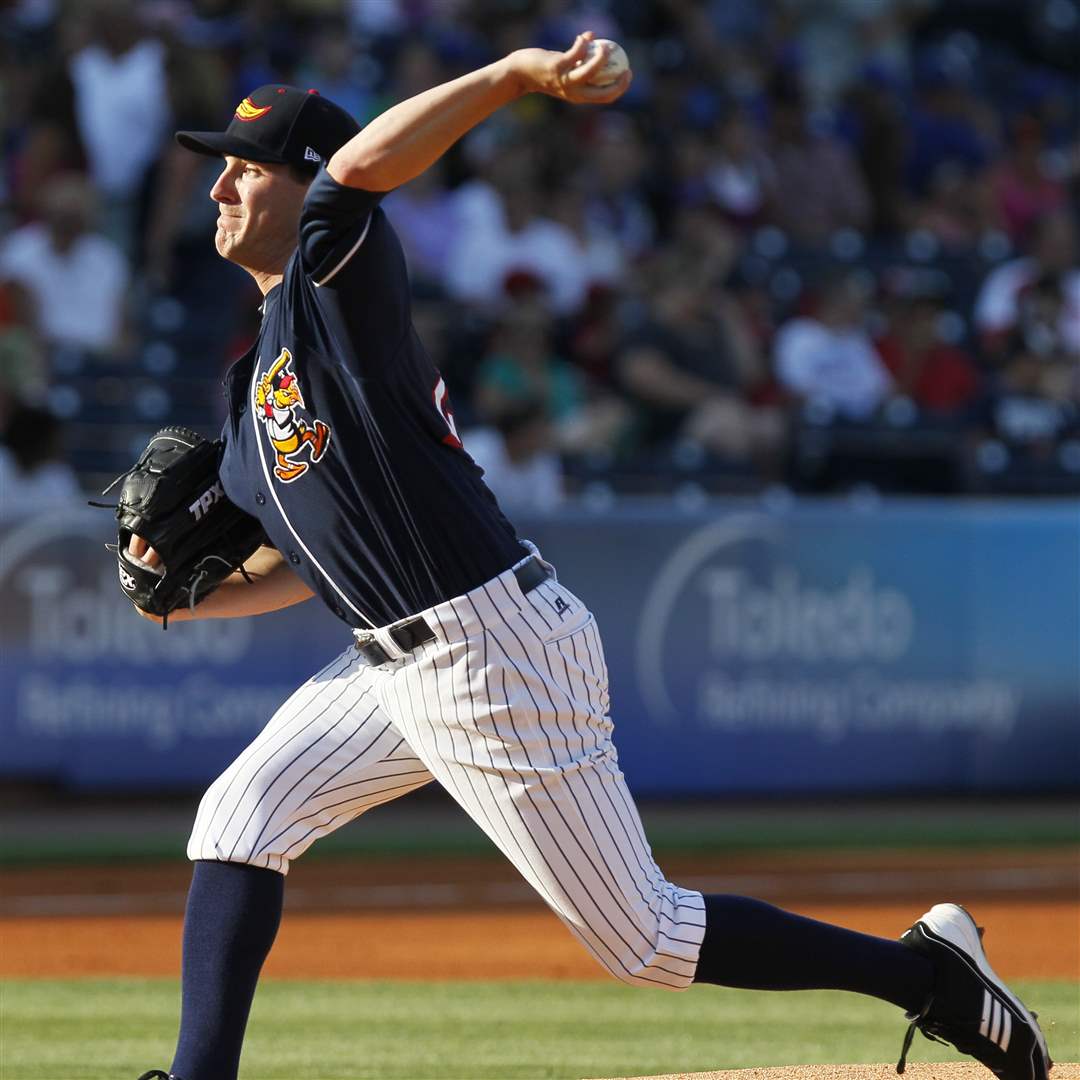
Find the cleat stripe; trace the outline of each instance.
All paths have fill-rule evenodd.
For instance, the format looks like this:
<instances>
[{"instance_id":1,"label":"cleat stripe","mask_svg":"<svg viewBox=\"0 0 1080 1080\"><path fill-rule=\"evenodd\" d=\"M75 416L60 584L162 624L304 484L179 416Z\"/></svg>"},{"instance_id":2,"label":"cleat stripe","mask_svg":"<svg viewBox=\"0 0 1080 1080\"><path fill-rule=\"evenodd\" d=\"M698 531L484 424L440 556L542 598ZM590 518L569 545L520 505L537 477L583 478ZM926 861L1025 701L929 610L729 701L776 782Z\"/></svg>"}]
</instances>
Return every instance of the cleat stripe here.
<instances>
[{"instance_id":1,"label":"cleat stripe","mask_svg":"<svg viewBox=\"0 0 1080 1080\"><path fill-rule=\"evenodd\" d=\"M1007 1052L1011 1037L1012 1018L1008 1010L1003 1010L1003 1024L999 1044L1003 1052Z\"/></svg>"},{"instance_id":2,"label":"cleat stripe","mask_svg":"<svg viewBox=\"0 0 1080 1080\"><path fill-rule=\"evenodd\" d=\"M984 989L984 996L981 1020L979 1031L980 1036L989 1037L989 1021L991 1009L991 997L988 990Z\"/></svg>"},{"instance_id":3,"label":"cleat stripe","mask_svg":"<svg viewBox=\"0 0 1080 1080\"><path fill-rule=\"evenodd\" d=\"M998 1044L999 1035L1001 1026L1001 1009L1000 1004L995 997L992 1006L992 1019L989 1038L993 1043Z\"/></svg>"}]
</instances>

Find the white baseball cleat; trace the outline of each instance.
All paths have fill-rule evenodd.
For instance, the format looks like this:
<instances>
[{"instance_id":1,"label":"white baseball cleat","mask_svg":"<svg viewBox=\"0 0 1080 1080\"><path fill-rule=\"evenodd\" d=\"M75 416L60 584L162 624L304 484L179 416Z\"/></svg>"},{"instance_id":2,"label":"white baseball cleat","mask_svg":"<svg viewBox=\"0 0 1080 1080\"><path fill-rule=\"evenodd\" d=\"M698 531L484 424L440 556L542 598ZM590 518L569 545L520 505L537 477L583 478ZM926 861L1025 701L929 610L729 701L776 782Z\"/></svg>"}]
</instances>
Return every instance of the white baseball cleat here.
<instances>
[{"instance_id":1,"label":"white baseball cleat","mask_svg":"<svg viewBox=\"0 0 1080 1080\"><path fill-rule=\"evenodd\" d=\"M1044 1037L1035 1017L991 969L982 945L981 932L968 912L958 904L936 904L899 938L902 943L931 960L936 970L933 994L919 1014L908 1014L911 1024L905 1038L897 1072L904 1072L907 1054L916 1028L933 1041L946 1042L982 1063L1002 1080L1047 1080L1052 1064Z\"/></svg>"}]
</instances>

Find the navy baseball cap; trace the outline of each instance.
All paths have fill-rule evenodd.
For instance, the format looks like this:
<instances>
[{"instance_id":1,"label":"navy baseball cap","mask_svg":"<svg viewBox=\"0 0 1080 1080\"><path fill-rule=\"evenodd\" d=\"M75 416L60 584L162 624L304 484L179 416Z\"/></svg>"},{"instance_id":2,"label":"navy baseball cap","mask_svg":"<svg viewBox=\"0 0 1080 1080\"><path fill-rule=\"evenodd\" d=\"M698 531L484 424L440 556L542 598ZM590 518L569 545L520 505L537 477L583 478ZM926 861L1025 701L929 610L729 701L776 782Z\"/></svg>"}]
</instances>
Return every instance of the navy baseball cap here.
<instances>
[{"instance_id":1,"label":"navy baseball cap","mask_svg":"<svg viewBox=\"0 0 1080 1080\"><path fill-rule=\"evenodd\" d=\"M176 140L187 149L209 156L229 155L252 161L290 164L313 172L339 148L360 130L360 126L346 111L313 90L302 90L292 86L269 84L256 89L237 106L232 120L224 132L181 131L176 133Z\"/></svg>"}]
</instances>

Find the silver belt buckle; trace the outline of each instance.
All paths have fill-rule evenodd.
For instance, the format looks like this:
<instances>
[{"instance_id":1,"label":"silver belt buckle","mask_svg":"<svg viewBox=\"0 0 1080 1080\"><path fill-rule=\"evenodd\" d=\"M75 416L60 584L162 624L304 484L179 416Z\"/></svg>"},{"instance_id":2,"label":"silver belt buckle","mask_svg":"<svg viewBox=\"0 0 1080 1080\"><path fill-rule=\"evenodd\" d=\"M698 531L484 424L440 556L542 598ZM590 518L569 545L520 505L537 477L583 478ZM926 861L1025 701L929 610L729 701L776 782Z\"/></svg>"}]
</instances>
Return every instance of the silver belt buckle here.
<instances>
[{"instance_id":1,"label":"silver belt buckle","mask_svg":"<svg viewBox=\"0 0 1080 1080\"><path fill-rule=\"evenodd\" d=\"M395 659L377 639L373 633L367 632L354 632L355 638L355 648L365 663L372 667L379 667Z\"/></svg>"}]
</instances>

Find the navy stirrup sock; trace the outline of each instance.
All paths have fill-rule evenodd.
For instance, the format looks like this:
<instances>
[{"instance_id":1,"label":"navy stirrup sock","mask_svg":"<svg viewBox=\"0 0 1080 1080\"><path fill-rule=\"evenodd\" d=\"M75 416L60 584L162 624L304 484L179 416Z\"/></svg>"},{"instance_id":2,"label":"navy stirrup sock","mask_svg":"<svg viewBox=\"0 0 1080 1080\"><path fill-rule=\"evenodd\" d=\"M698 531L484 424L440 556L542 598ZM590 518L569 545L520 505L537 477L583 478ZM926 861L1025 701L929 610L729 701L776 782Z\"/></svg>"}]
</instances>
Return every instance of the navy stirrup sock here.
<instances>
[{"instance_id":1,"label":"navy stirrup sock","mask_svg":"<svg viewBox=\"0 0 1080 1080\"><path fill-rule=\"evenodd\" d=\"M706 929L695 980L737 988L774 990L839 989L870 995L893 1003L910 1012L920 1012L932 992L934 974L932 962L897 942L852 931L784 911L765 902L742 896L706 895Z\"/></svg>"},{"instance_id":2,"label":"navy stirrup sock","mask_svg":"<svg viewBox=\"0 0 1080 1080\"><path fill-rule=\"evenodd\" d=\"M185 913L182 962L182 1001L180 1034L171 1072L184 1080L235 1080L246 1025L260 970L276 936L283 906L284 876L278 872L237 863L198 861L195 865Z\"/></svg>"}]
</instances>

